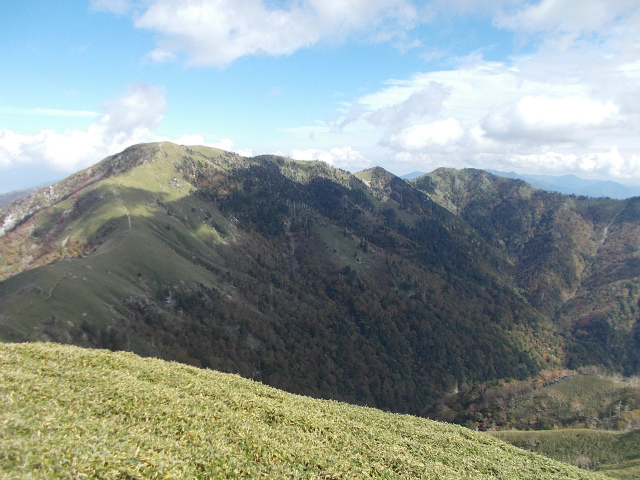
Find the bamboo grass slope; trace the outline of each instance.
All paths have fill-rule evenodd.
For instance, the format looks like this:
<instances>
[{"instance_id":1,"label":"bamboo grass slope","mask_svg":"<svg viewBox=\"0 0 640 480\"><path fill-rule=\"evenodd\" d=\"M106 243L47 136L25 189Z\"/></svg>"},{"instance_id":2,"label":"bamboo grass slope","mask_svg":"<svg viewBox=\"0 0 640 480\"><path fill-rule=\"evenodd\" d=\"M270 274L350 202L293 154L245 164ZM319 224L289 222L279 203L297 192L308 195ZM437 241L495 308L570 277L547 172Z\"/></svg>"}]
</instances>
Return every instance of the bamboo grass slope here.
<instances>
[{"instance_id":1,"label":"bamboo grass slope","mask_svg":"<svg viewBox=\"0 0 640 480\"><path fill-rule=\"evenodd\" d=\"M368 478L593 479L605 477L562 464L516 448L491 437L463 428L410 416L385 413L378 410L293 395L235 376L121 352L117 353L61 345L32 343L0 345L0 478L9 478Z\"/></svg>"}]
</instances>

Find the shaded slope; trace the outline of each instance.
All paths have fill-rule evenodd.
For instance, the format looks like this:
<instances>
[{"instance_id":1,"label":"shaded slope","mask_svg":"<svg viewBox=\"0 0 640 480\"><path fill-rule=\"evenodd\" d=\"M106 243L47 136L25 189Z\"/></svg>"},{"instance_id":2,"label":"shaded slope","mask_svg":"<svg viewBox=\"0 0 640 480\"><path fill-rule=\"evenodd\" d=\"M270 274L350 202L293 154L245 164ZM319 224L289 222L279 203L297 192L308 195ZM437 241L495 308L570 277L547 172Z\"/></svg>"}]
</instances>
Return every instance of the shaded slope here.
<instances>
[{"instance_id":1,"label":"shaded slope","mask_svg":"<svg viewBox=\"0 0 640 480\"><path fill-rule=\"evenodd\" d=\"M52 344L0 345L0 395L7 400L0 404L0 468L3 478L100 477L139 478L167 477L176 478L351 478L499 479L536 478L594 479L603 477L552 461L467 429L413 417L386 414L376 410L295 396L237 377L123 353L113 353Z\"/></svg>"},{"instance_id":2,"label":"shaded slope","mask_svg":"<svg viewBox=\"0 0 640 480\"><path fill-rule=\"evenodd\" d=\"M523 182L496 177L485 172L471 169L462 170L441 169L415 180L412 184L467 221L484 239L507 255L513 267L512 274L530 304L554 322L560 328L568 342L566 347L567 365L573 368L594 363L631 374L637 373L640 360L638 353L640 345L640 296L638 292L640 284L640 214L638 197L626 200L594 199L554 194L535 189Z\"/></svg>"}]
</instances>

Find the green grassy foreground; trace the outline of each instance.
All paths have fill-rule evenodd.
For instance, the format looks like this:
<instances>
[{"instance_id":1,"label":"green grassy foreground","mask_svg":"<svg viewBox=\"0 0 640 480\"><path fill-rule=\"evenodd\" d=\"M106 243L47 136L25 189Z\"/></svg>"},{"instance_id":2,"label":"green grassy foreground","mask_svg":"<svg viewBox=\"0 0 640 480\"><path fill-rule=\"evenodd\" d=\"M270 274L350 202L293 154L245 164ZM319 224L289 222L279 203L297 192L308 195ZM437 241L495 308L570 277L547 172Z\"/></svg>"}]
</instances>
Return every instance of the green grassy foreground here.
<instances>
[{"instance_id":1,"label":"green grassy foreground","mask_svg":"<svg viewBox=\"0 0 640 480\"><path fill-rule=\"evenodd\" d=\"M176 479L199 478L420 478L445 479L478 478L585 479L602 477L519 449L487 435L456 426L409 416L390 414L373 409L293 395L236 376L133 355L59 345L58 344L0 344L0 478L167 478Z\"/></svg>"}]
</instances>

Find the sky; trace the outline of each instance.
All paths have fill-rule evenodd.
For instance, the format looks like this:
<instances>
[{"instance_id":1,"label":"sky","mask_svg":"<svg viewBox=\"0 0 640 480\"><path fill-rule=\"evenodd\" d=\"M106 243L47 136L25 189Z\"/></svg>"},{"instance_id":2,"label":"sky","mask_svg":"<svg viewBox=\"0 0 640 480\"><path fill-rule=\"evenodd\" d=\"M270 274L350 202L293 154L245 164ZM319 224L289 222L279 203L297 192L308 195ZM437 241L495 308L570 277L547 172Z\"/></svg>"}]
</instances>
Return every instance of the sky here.
<instances>
[{"instance_id":1,"label":"sky","mask_svg":"<svg viewBox=\"0 0 640 480\"><path fill-rule=\"evenodd\" d=\"M475 168L612 180L628 184L640 184L640 3L636 0L69 0L0 0L0 193L53 182L137 143L169 140L184 145L210 145L247 156L273 153L303 160L321 160L352 173L378 165L398 175L442 167Z\"/></svg>"}]
</instances>

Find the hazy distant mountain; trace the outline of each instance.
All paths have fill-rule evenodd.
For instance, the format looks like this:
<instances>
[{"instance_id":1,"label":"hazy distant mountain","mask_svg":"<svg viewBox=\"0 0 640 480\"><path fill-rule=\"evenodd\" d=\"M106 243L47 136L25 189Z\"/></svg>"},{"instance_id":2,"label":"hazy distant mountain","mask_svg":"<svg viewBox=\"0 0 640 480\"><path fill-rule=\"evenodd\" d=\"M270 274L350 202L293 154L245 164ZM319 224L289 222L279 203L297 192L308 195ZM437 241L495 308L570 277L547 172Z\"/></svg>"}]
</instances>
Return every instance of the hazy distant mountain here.
<instances>
[{"instance_id":1,"label":"hazy distant mountain","mask_svg":"<svg viewBox=\"0 0 640 480\"><path fill-rule=\"evenodd\" d=\"M426 174L426 172L415 171L401 176L399 177L405 180L412 180Z\"/></svg>"},{"instance_id":2,"label":"hazy distant mountain","mask_svg":"<svg viewBox=\"0 0 640 480\"><path fill-rule=\"evenodd\" d=\"M304 162L276 156L244 157L217 149L160 143L134 146L31 196L0 208L0 339L7 341L46 340L134 352L237 373L292 392L420 414L460 385L507 377L526 378L548 368L595 364L626 373L640 373L640 249L637 232L640 227L640 197L624 201L565 196L536 189L522 181L498 177L480 170L441 169L407 182L378 167L352 175L321 162Z\"/></svg>"},{"instance_id":3,"label":"hazy distant mountain","mask_svg":"<svg viewBox=\"0 0 640 480\"><path fill-rule=\"evenodd\" d=\"M26 197L34 193L43 187L31 187L26 189L8 192L6 193L0 194L0 205L4 205L12 202L18 199Z\"/></svg>"},{"instance_id":4,"label":"hazy distant mountain","mask_svg":"<svg viewBox=\"0 0 640 480\"><path fill-rule=\"evenodd\" d=\"M596 198L607 197L617 199L624 199L636 196L640 196L640 185L626 185L611 181L581 179L573 174L561 176L518 174L514 172L503 172L491 170L485 170L498 176L523 180L535 187L550 191Z\"/></svg>"}]
</instances>

